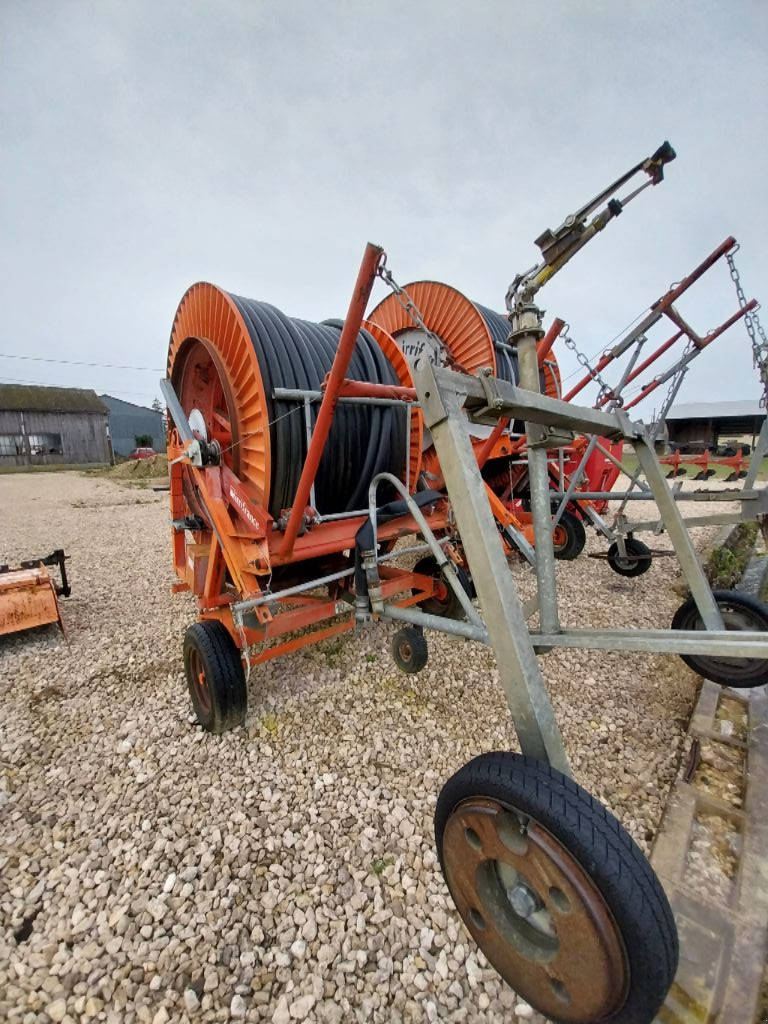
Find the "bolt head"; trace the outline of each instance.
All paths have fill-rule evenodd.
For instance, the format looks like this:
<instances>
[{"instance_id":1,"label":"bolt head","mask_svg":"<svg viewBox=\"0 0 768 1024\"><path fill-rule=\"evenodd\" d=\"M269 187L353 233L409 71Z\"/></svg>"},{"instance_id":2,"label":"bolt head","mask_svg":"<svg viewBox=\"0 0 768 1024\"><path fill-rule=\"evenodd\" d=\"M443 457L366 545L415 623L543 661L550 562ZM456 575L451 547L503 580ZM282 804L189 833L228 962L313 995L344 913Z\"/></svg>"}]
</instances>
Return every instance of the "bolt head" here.
<instances>
[{"instance_id":1,"label":"bolt head","mask_svg":"<svg viewBox=\"0 0 768 1024\"><path fill-rule=\"evenodd\" d=\"M513 888L507 891L507 897L510 904L515 913L522 918L527 919L539 909L539 902L535 894L527 885L520 883Z\"/></svg>"}]
</instances>

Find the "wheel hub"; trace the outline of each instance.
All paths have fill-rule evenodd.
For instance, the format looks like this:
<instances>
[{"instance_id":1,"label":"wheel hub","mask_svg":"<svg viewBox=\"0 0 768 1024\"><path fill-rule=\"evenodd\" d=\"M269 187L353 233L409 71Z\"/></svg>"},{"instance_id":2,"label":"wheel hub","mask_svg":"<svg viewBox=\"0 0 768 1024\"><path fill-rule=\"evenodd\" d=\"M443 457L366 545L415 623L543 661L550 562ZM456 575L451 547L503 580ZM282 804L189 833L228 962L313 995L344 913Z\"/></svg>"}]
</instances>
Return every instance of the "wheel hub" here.
<instances>
[{"instance_id":1,"label":"wheel hub","mask_svg":"<svg viewBox=\"0 0 768 1024\"><path fill-rule=\"evenodd\" d=\"M446 879L461 916L488 959L510 985L540 1011L561 1021L584 1022L601 1020L620 1008L626 997L629 978L623 942L611 912L586 871L545 828L518 811L487 797L465 799L451 814L444 833L443 852Z\"/></svg>"},{"instance_id":2,"label":"wheel hub","mask_svg":"<svg viewBox=\"0 0 768 1024\"><path fill-rule=\"evenodd\" d=\"M540 903L534 891L523 883L515 886L511 889L506 889L506 896L512 908L517 915L526 920L530 918L536 911L541 909Z\"/></svg>"}]
</instances>

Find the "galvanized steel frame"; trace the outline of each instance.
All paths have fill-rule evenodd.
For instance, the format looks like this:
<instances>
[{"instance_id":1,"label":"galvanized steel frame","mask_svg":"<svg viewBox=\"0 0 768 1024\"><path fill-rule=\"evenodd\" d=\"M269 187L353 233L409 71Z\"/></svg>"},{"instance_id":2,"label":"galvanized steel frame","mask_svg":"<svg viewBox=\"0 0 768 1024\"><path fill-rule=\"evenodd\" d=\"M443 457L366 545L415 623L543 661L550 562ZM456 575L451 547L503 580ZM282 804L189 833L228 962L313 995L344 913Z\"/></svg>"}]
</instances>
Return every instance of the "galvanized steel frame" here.
<instances>
[{"instance_id":1,"label":"galvanized steel frame","mask_svg":"<svg viewBox=\"0 0 768 1024\"><path fill-rule=\"evenodd\" d=\"M523 751L567 771L567 757L535 654L558 647L759 658L768 658L768 640L763 633L728 632L644 424L632 421L622 410L606 413L574 406L486 375L472 377L425 363L415 372L415 386L435 445L483 613L484 635L475 623L449 623L413 609L391 609L385 603L383 615L491 644L496 654L499 673ZM555 567L540 556L552 539L549 483L545 508L540 508L532 501L537 557L538 598L540 610L549 602L549 624L538 630L528 630L529 609L524 607L508 567L470 439L467 419L488 423L501 416L525 420L530 452L542 451L542 470L548 480L545 448L547 429L563 429L631 440L701 616L706 630L610 630L561 628L558 621ZM527 354L524 337L521 356L521 379L525 378Z\"/></svg>"}]
</instances>

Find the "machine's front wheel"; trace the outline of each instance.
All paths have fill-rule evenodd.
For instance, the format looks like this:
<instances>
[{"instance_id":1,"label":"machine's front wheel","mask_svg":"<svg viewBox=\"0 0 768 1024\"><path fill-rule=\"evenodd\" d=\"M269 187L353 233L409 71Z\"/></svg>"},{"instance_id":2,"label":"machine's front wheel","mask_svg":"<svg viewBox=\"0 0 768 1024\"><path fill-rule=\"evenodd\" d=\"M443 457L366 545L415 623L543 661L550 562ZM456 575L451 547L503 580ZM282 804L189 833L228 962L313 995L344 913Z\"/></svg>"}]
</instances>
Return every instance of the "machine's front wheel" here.
<instances>
[{"instance_id":1,"label":"machine's front wheel","mask_svg":"<svg viewBox=\"0 0 768 1024\"><path fill-rule=\"evenodd\" d=\"M538 1011L561 1024L651 1024L674 978L678 957L677 931L667 898L648 861L618 821L574 781L541 761L507 751L480 755L460 769L444 786L437 803L435 825L438 853L449 890L470 933L501 976Z\"/></svg>"},{"instance_id":2,"label":"machine's front wheel","mask_svg":"<svg viewBox=\"0 0 768 1024\"><path fill-rule=\"evenodd\" d=\"M186 630L183 650L185 671L191 700L197 719L205 730L218 734L238 726L245 720L247 709L247 689L240 652L223 624L216 620L204 620L193 624Z\"/></svg>"},{"instance_id":3,"label":"machine's front wheel","mask_svg":"<svg viewBox=\"0 0 768 1024\"><path fill-rule=\"evenodd\" d=\"M768 683L768 659L729 657L693 654L681 656L683 661L692 669L703 677L721 685L736 688L751 688ZM713 596L720 610L726 630L739 631L768 632L768 607L756 599L736 591L714 591ZM671 623L673 629L692 630L701 630L705 628L694 599L690 596L676 612Z\"/></svg>"},{"instance_id":4,"label":"machine's front wheel","mask_svg":"<svg viewBox=\"0 0 768 1024\"><path fill-rule=\"evenodd\" d=\"M560 560L572 560L578 557L586 545L586 533L583 523L577 516L565 510L553 530L553 537L554 557Z\"/></svg>"}]
</instances>

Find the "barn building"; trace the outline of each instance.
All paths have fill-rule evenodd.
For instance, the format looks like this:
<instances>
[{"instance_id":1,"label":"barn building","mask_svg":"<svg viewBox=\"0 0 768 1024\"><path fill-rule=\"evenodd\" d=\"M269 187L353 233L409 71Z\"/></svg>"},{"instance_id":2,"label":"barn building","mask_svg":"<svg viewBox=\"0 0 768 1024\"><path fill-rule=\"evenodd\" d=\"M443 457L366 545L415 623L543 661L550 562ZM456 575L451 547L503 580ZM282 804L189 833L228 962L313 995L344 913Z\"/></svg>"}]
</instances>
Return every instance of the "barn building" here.
<instances>
[{"instance_id":1,"label":"barn building","mask_svg":"<svg viewBox=\"0 0 768 1024\"><path fill-rule=\"evenodd\" d=\"M99 396L108 410L110 435L114 454L127 457L138 445L137 437L151 437L151 446L157 452L164 452L166 447L164 416L162 412L146 407L136 405L106 394Z\"/></svg>"},{"instance_id":2,"label":"barn building","mask_svg":"<svg viewBox=\"0 0 768 1024\"><path fill-rule=\"evenodd\" d=\"M740 440L754 446L755 438L759 433L767 412L756 399L718 402L683 404L673 407L666 419L669 442L678 446L711 447L726 441Z\"/></svg>"},{"instance_id":3,"label":"barn building","mask_svg":"<svg viewBox=\"0 0 768 1024\"><path fill-rule=\"evenodd\" d=\"M5 466L105 463L110 461L108 435L107 408L93 390L7 384L0 384L0 467Z\"/></svg>"}]
</instances>

